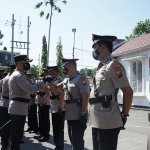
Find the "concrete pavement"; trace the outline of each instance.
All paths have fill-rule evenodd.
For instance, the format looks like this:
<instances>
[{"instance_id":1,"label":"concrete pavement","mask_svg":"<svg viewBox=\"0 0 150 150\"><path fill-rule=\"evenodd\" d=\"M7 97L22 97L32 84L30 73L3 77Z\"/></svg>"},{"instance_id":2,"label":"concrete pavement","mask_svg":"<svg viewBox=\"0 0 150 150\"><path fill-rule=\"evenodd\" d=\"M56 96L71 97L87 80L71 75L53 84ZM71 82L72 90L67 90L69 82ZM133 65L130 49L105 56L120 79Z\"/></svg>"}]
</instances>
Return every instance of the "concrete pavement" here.
<instances>
[{"instance_id":1,"label":"concrete pavement","mask_svg":"<svg viewBox=\"0 0 150 150\"><path fill-rule=\"evenodd\" d=\"M147 140L148 132L150 127L148 125L148 111L137 109L131 109L130 112L130 116L128 119L126 126L126 130L121 130L120 135L119 133L118 150L146 150L147 148ZM53 138L52 127L51 125L50 138L49 142L46 142L40 143L36 140L33 138L34 134L25 133L24 135L24 139L25 143L23 144L21 144L21 150L51 150L55 147L53 142ZM89 127L87 127L84 138L85 140L85 150L92 150L92 143L91 128ZM70 142L68 137L67 128L67 124L65 124L65 142L64 140L65 146L65 150L69 150L70 148Z\"/></svg>"}]
</instances>

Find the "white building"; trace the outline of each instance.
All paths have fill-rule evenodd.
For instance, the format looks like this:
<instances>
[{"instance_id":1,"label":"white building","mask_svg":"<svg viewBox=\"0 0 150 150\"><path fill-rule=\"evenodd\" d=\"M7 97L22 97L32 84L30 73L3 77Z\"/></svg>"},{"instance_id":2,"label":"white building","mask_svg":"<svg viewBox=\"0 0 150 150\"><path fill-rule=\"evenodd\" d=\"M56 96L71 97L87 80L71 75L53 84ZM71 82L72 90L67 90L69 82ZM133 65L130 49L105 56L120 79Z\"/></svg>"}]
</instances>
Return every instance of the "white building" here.
<instances>
[{"instance_id":1,"label":"white building","mask_svg":"<svg viewBox=\"0 0 150 150\"><path fill-rule=\"evenodd\" d=\"M129 79L130 84L133 89L134 93L133 97L133 101L132 105L135 106L139 106L150 107L150 33L145 35L144 35L128 41L115 50L112 54L115 58L123 64L126 70L128 79ZM121 105L123 103L122 99L122 94L121 89L118 94L118 100Z\"/></svg>"}]
</instances>

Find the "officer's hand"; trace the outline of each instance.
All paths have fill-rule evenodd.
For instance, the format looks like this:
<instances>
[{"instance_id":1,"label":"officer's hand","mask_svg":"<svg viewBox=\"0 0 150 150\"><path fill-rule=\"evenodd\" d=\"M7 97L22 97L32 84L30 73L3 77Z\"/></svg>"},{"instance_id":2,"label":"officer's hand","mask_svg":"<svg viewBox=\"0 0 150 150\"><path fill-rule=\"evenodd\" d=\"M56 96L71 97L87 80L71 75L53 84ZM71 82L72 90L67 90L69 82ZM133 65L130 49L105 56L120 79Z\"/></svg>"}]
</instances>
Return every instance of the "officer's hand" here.
<instances>
[{"instance_id":1,"label":"officer's hand","mask_svg":"<svg viewBox=\"0 0 150 150\"><path fill-rule=\"evenodd\" d=\"M125 130L125 125L127 121L127 117L122 117L123 124L123 128L121 129Z\"/></svg>"},{"instance_id":2,"label":"officer's hand","mask_svg":"<svg viewBox=\"0 0 150 150\"><path fill-rule=\"evenodd\" d=\"M87 122L87 118L86 114L84 115L80 115L80 123L82 124L86 124Z\"/></svg>"},{"instance_id":3,"label":"officer's hand","mask_svg":"<svg viewBox=\"0 0 150 150\"><path fill-rule=\"evenodd\" d=\"M62 107L58 107L58 114L61 116L63 116L62 109Z\"/></svg>"},{"instance_id":4,"label":"officer's hand","mask_svg":"<svg viewBox=\"0 0 150 150\"><path fill-rule=\"evenodd\" d=\"M40 107L42 109L44 109L45 105L46 104L41 104Z\"/></svg>"},{"instance_id":5,"label":"officer's hand","mask_svg":"<svg viewBox=\"0 0 150 150\"><path fill-rule=\"evenodd\" d=\"M121 112L121 113L123 124L122 130L125 130L125 125L127 121L127 116L128 118L129 114L126 114L126 115Z\"/></svg>"},{"instance_id":6,"label":"officer's hand","mask_svg":"<svg viewBox=\"0 0 150 150\"><path fill-rule=\"evenodd\" d=\"M48 77L43 77L43 81L46 83L47 81L49 83L53 81L53 78L50 76L46 76Z\"/></svg>"}]
</instances>

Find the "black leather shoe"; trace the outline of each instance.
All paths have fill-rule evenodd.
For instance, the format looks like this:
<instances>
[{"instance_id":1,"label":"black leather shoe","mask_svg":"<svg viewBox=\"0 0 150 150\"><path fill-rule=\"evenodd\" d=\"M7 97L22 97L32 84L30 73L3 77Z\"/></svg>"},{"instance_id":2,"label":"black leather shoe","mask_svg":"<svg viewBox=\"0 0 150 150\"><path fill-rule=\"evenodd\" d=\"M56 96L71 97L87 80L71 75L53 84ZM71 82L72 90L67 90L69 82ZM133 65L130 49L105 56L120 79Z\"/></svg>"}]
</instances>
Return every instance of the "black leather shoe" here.
<instances>
[{"instance_id":1,"label":"black leather shoe","mask_svg":"<svg viewBox=\"0 0 150 150\"><path fill-rule=\"evenodd\" d=\"M29 127L28 129L23 132L27 132L32 131L31 127L30 129Z\"/></svg>"},{"instance_id":2,"label":"black leather shoe","mask_svg":"<svg viewBox=\"0 0 150 150\"><path fill-rule=\"evenodd\" d=\"M37 135L39 136L34 136L35 139L39 139L43 137L42 135Z\"/></svg>"},{"instance_id":3,"label":"black leather shoe","mask_svg":"<svg viewBox=\"0 0 150 150\"><path fill-rule=\"evenodd\" d=\"M29 131L29 133L33 133L37 134L39 132L37 131Z\"/></svg>"},{"instance_id":4,"label":"black leather shoe","mask_svg":"<svg viewBox=\"0 0 150 150\"><path fill-rule=\"evenodd\" d=\"M39 142L45 142L50 140L48 139L50 138L46 137L42 136L44 137L38 139Z\"/></svg>"}]
</instances>

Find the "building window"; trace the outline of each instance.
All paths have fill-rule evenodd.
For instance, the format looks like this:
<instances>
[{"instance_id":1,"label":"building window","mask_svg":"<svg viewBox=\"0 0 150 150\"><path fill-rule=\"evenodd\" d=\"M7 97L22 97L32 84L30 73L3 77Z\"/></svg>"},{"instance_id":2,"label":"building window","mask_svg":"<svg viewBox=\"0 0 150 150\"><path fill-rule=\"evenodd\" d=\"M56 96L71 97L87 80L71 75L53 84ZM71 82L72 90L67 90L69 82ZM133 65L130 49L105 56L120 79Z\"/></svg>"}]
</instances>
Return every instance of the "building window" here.
<instances>
[{"instance_id":1,"label":"building window","mask_svg":"<svg viewBox=\"0 0 150 150\"><path fill-rule=\"evenodd\" d=\"M132 79L132 83L133 91L139 93L143 92L142 91L142 61L134 61L133 64Z\"/></svg>"}]
</instances>

